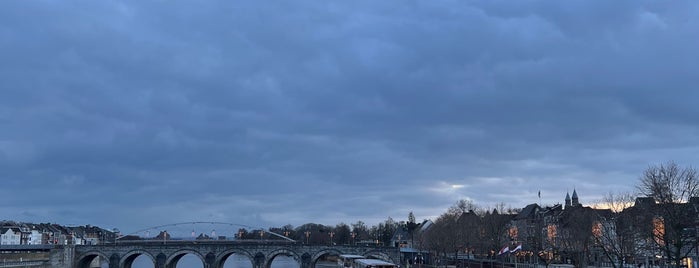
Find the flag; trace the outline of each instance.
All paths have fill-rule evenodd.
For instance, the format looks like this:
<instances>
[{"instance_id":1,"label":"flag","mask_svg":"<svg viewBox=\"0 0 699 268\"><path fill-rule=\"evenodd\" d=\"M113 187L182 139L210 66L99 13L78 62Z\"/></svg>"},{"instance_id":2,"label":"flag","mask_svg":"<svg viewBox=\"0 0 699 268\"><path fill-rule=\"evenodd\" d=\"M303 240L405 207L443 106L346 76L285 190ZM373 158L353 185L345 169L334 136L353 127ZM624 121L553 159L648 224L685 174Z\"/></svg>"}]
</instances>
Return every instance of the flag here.
<instances>
[{"instance_id":1,"label":"flag","mask_svg":"<svg viewBox=\"0 0 699 268\"><path fill-rule=\"evenodd\" d=\"M507 245L503 247L498 253L498 255L505 254L503 253L509 252L509 246Z\"/></svg>"},{"instance_id":2,"label":"flag","mask_svg":"<svg viewBox=\"0 0 699 268\"><path fill-rule=\"evenodd\" d=\"M522 244L520 243L510 252L515 252L519 250L522 250Z\"/></svg>"}]
</instances>

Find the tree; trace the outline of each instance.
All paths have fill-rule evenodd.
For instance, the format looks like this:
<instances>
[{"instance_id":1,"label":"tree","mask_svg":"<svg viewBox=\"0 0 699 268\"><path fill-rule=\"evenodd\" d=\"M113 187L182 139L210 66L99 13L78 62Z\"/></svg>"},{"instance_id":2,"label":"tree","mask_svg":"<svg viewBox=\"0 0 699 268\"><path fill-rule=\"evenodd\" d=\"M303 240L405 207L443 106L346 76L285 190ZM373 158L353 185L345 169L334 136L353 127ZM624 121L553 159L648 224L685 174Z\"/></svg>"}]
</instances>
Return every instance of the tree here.
<instances>
[{"instance_id":1,"label":"tree","mask_svg":"<svg viewBox=\"0 0 699 268\"><path fill-rule=\"evenodd\" d=\"M296 228L295 232L299 234L302 240L309 244L322 245L326 245L330 242L330 238L327 232L333 228L331 227L325 226L321 224L311 223L307 223Z\"/></svg>"},{"instance_id":2,"label":"tree","mask_svg":"<svg viewBox=\"0 0 699 268\"><path fill-rule=\"evenodd\" d=\"M460 199L453 205L448 209L447 213L450 214L456 215L457 217L464 213L466 213L470 211L475 211L479 208L470 200L462 199Z\"/></svg>"},{"instance_id":3,"label":"tree","mask_svg":"<svg viewBox=\"0 0 699 268\"><path fill-rule=\"evenodd\" d=\"M640 180L640 184L637 188L641 194L652 198L660 204L676 204L688 202L691 197L695 197L699 192L699 179L697 176L697 172L693 167L681 168L674 161L656 166L651 166L645 170L643 175Z\"/></svg>"},{"instance_id":4,"label":"tree","mask_svg":"<svg viewBox=\"0 0 699 268\"><path fill-rule=\"evenodd\" d=\"M692 197L696 197L699 192L699 179L696 171L693 167L682 168L674 162L648 167L644 172L637 187L641 194L652 199L656 202L652 210L645 213L652 213L652 222L645 222L645 226L650 226L646 235L651 237L650 241L655 244L655 248L665 256L669 262L676 267L680 267L682 259L686 257L697 245L697 239L693 231L695 227L696 212L688 203Z\"/></svg>"},{"instance_id":5,"label":"tree","mask_svg":"<svg viewBox=\"0 0 699 268\"><path fill-rule=\"evenodd\" d=\"M615 194L610 192L604 196L602 200L597 205L595 220L592 227L593 238L597 249L607 258L609 262L614 268L623 267L630 258L637 255L640 251L639 244L637 241L641 241L640 233L638 232L633 223L634 219L633 215L629 213L627 209L631 207L635 198L634 194L628 193L619 193Z\"/></svg>"},{"instance_id":6,"label":"tree","mask_svg":"<svg viewBox=\"0 0 699 268\"><path fill-rule=\"evenodd\" d=\"M411 247L413 247L414 241L414 233L416 229L417 229L419 225L416 221L415 217L412 211L410 211L406 225L407 232L409 233L411 241Z\"/></svg>"},{"instance_id":7,"label":"tree","mask_svg":"<svg viewBox=\"0 0 699 268\"><path fill-rule=\"evenodd\" d=\"M338 223L335 227L333 231L334 233L334 239L333 241L338 244L350 244L351 235L350 232L350 228L347 224L343 223Z\"/></svg>"},{"instance_id":8,"label":"tree","mask_svg":"<svg viewBox=\"0 0 699 268\"><path fill-rule=\"evenodd\" d=\"M471 210L468 212L462 213L457 222L459 230L456 232L460 239L458 247L459 247L458 251L466 253L473 253L477 251L477 249L481 247L485 239L484 216ZM459 257L457 252L455 258Z\"/></svg>"},{"instance_id":9,"label":"tree","mask_svg":"<svg viewBox=\"0 0 699 268\"><path fill-rule=\"evenodd\" d=\"M482 255L492 256L495 252L510 241L510 240L519 241L516 228L510 229L512 219L516 216L513 214L500 214L497 209L493 209L492 213L487 213L483 218L481 229L483 237L480 239L479 252Z\"/></svg>"},{"instance_id":10,"label":"tree","mask_svg":"<svg viewBox=\"0 0 699 268\"><path fill-rule=\"evenodd\" d=\"M477 206L469 200L461 200L458 201L443 214L437 218L427 234L426 241L426 246L446 258L447 254L453 254L456 258L457 254L465 249L471 250L481 239L480 234L481 216Z\"/></svg>"},{"instance_id":11,"label":"tree","mask_svg":"<svg viewBox=\"0 0 699 268\"><path fill-rule=\"evenodd\" d=\"M448 253L452 253L457 254L461 240L456 232L459 229L457 224L458 216L448 212L441 215L435 220L433 225L429 230L425 238L425 246L445 258Z\"/></svg>"},{"instance_id":12,"label":"tree","mask_svg":"<svg viewBox=\"0 0 699 268\"><path fill-rule=\"evenodd\" d=\"M372 226L369 231L369 235L375 240L377 244L390 245L394 234L395 234L397 227L398 229L398 224L389 216L385 221L375 226Z\"/></svg>"},{"instance_id":13,"label":"tree","mask_svg":"<svg viewBox=\"0 0 699 268\"><path fill-rule=\"evenodd\" d=\"M561 257L568 260L577 267L585 266L588 262L591 247L594 243L593 226L595 226L597 212L593 209L588 207L572 207L564 210L558 222L557 249Z\"/></svg>"},{"instance_id":14,"label":"tree","mask_svg":"<svg viewBox=\"0 0 699 268\"><path fill-rule=\"evenodd\" d=\"M357 221L356 223L352 224L351 223L352 229L352 233L354 233L354 237L352 243L356 243L356 241L362 241L360 240L370 239L371 237L369 234L369 230L365 223L362 221Z\"/></svg>"}]
</instances>

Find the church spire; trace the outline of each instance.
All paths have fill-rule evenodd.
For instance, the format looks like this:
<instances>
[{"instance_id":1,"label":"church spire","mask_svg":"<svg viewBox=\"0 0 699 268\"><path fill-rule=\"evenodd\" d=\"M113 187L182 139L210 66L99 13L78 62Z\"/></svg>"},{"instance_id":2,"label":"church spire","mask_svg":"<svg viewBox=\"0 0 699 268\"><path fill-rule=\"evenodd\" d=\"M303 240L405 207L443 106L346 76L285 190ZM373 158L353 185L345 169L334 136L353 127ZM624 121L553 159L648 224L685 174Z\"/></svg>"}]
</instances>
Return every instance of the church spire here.
<instances>
[{"instance_id":1,"label":"church spire","mask_svg":"<svg viewBox=\"0 0 699 268\"><path fill-rule=\"evenodd\" d=\"M565 207L563 208L567 208L571 207L571 198L568 192L566 193L565 202Z\"/></svg>"},{"instance_id":2,"label":"church spire","mask_svg":"<svg viewBox=\"0 0 699 268\"><path fill-rule=\"evenodd\" d=\"M580 205L577 193L575 189L574 189L572 197L572 205L574 206L578 206Z\"/></svg>"}]
</instances>

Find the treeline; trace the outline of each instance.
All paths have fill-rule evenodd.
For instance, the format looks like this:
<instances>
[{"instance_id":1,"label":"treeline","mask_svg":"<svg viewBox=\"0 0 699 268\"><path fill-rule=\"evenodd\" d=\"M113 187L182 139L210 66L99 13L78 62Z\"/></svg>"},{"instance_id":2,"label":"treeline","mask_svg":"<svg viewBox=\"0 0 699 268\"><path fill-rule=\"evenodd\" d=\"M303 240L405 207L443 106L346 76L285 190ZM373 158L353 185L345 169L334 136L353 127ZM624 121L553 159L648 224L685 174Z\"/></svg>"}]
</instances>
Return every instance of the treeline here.
<instances>
[{"instance_id":1,"label":"treeline","mask_svg":"<svg viewBox=\"0 0 699 268\"><path fill-rule=\"evenodd\" d=\"M420 224L414 222L414 217L411 216L413 220L408 222L404 221L395 221L389 216L385 221L373 226L369 226L361 220L351 224L341 223L331 226L314 223L309 223L296 227L289 225L281 227L275 227L264 230L259 229L253 230L248 230L244 228L239 229L236 235L237 239L281 239L277 236L269 233L270 232L281 235L305 244L318 245L328 245L332 244L339 245L372 244L383 246L392 246L392 239L397 230Z\"/></svg>"}]
</instances>

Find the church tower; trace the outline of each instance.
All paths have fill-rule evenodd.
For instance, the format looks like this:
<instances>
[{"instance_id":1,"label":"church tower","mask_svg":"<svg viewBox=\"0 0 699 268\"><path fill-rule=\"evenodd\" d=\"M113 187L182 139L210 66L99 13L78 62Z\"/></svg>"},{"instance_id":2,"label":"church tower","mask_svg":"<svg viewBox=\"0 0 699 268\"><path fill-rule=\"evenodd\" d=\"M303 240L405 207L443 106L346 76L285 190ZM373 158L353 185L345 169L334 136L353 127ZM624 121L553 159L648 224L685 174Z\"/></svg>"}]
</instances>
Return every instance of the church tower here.
<instances>
[{"instance_id":1,"label":"church tower","mask_svg":"<svg viewBox=\"0 0 699 268\"><path fill-rule=\"evenodd\" d=\"M580 205L579 201L578 196L575 189L574 190L572 196L572 206L576 206L574 207L580 206Z\"/></svg>"},{"instance_id":2,"label":"church tower","mask_svg":"<svg viewBox=\"0 0 699 268\"><path fill-rule=\"evenodd\" d=\"M566 194L565 200L565 204L564 209L570 208L571 206L571 198L568 192Z\"/></svg>"}]
</instances>

